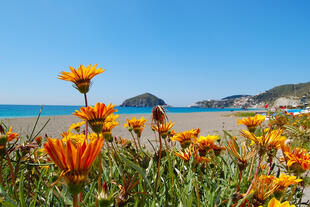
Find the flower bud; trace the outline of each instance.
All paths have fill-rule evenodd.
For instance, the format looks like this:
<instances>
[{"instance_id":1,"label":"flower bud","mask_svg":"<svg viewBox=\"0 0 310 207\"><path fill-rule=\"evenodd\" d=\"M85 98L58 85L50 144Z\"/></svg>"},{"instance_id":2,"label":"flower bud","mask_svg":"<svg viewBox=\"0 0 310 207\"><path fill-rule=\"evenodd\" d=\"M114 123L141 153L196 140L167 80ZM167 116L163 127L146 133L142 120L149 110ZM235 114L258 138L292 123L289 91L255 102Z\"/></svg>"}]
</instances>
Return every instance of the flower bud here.
<instances>
[{"instance_id":1,"label":"flower bud","mask_svg":"<svg viewBox=\"0 0 310 207\"><path fill-rule=\"evenodd\" d=\"M152 113L152 118L155 123L159 123L162 124L167 120L167 116L165 110L162 106L158 105L154 107L153 106Z\"/></svg>"},{"instance_id":2,"label":"flower bud","mask_svg":"<svg viewBox=\"0 0 310 207\"><path fill-rule=\"evenodd\" d=\"M99 206L101 207L105 207L110 206L113 202L114 200L113 195L109 195L108 192L108 190L106 182L104 182L102 187L102 191L99 194L97 198L98 198L99 202Z\"/></svg>"}]
</instances>

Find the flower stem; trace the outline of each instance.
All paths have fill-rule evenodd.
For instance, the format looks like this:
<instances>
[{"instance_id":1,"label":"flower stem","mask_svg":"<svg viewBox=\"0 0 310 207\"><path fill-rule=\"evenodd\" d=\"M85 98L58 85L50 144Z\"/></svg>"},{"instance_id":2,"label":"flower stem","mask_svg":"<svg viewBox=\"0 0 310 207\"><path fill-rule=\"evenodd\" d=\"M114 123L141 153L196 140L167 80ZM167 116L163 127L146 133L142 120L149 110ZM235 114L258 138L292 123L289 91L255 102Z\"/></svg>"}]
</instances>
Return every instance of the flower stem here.
<instances>
[{"instance_id":1,"label":"flower stem","mask_svg":"<svg viewBox=\"0 0 310 207\"><path fill-rule=\"evenodd\" d=\"M254 164L255 159L253 156L252 159L250 169L248 175L248 179L247 180L249 181L251 176Z\"/></svg>"},{"instance_id":2,"label":"flower stem","mask_svg":"<svg viewBox=\"0 0 310 207\"><path fill-rule=\"evenodd\" d=\"M101 151L100 151L98 156L99 166L99 171L98 175L99 173L98 180L98 192L100 192L101 186L101 180L102 168L101 164L102 160L101 155Z\"/></svg>"},{"instance_id":3,"label":"flower stem","mask_svg":"<svg viewBox=\"0 0 310 207\"><path fill-rule=\"evenodd\" d=\"M165 142L166 150L170 150L169 149L167 141L167 138L164 139Z\"/></svg>"},{"instance_id":4,"label":"flower stem","mask_svg":"<svg viewBox=\"0 0 310 207\"><path fill-rule=\"evenodd\" d=\"M88 123L86 120L85 127L85 140L87 140L88 128ZM85 92L84 94L85 106L87 107L88 106L87 95Z\"/></svg>"},{"instance_id":5,"label":"flower stem","mask_svg":"<svg viewBox=\"0 0 310 207\"><path fill-rule=\"evenodd\" d=\"M141 152L142 154L143 152L143 151L140 140L140 137L137 137L139 148Z\"/></svg>"},{"instance_id":6,"label":"flower stem","mask_svg":"<svg viewBox=\"0 0 310 207\"><path fill-rule=\"evenodd\" d=\"M77 194L75 195L73 195L73 207L78 207L78 198Z\"/></svg>"},{"instance_id":7,"label":"flower stem","mask_svg":"<svg viewBox=\"0 0 310 207\"><path fill-rule=\"evenodd\" d=\"M80 195L78 196L78 200L81 204L82 200L82 192L81 192L77 195ZM78 206L80 206L79 204Z\"/></svg>"},{"instance_id":8,"label":"flower stem","mask_svg":"<svg viewBox=\"0 0 310 207\"><path fill-rule=\"evenodd\" d=\"M137 153L139 156L139 152L137 144L135 140L135 138L132 132L133 131L130 131L134 144L136 148Z\"/></svg>"},{"instance_id":9,"label":"flower stem","mask_svg":"<svg viewBox=\"0 0 310 207\"><path fill-rule=\"evenodd\" d=\"M12 179L13 186L15 187L15 176L12 165L10 159L9 155L7 151L8 150L5 150L7 157L7 159L10 171Z\"/></svg>"},{"instance_id":10,"label":"flower stem","mask_svg":"<svg viewBox=\"0 0 310 207\"><path fill-rule=\"evenodd\" d=\"M155 183L155 194L157 191L158 184L159 174L160 166L161 162L162 148L162 142L160 132L158 132L160 144L159 155L158 160L157 173ZM159 130L159 123L157 123L157 126Z\"/></svg>"},{"instance_id":11,"label":"flower stem","mask_svg":"<svg viewBox=\"0 0 310 207\"><path fill-rule=\"evenodd\" d=\"M253 186L254 182L254 181L256 178L258 174L261 161L262 155L259 155L259 159L257 165L255 173L250 186L249 187L248 191L247 191L245 196L247 196L250 192Z\"/></svg>"},{"instance_id":12,"label":"flower stem","mask_svg":"<svg viewBox=\"0 0 310 207\"><path fill-rule=\"evenodd\" d=\"M3 187L5 186L5 184L3 180L2 171L3 157L1 157L0 164L0 182Z\"/></svg>"},{"instance_id":13,"label":"flower stem","mask_svg":"<svg viewBox=\"0 0 310 207\"><path fill-rule=\"evenodd\" d=\"M269 163L269 167L268 174L266 175L270 175L272 166L272 158L270 158Z\"/></svg>"},{"instance_id":14,"label":"flower stem","mask_svg":"<svg viewBox=\"0 0 310 207\"><path fill-rule=\"evenodd\" d=\"M108 155L109 164L110 168L109 166L110 170L109 176L112 180L112 173L113 175L112 171L113 163L112 164L111 154L109 152L111 152L111 149L109 144L107 143L109 142L106 142L108 150Z\"/></svg>"},{"instance_id":15,"label":"flower stem","mask_svg":"<svg viewBox=\"0 0 310 207\"><path fill-rule=\"evenodd\" d=\"M238 185L236 191L237 193L240 189L240 187L242 178L243 170L240 170L239 174L239 178Z\"/></svg>"}]
</instances>

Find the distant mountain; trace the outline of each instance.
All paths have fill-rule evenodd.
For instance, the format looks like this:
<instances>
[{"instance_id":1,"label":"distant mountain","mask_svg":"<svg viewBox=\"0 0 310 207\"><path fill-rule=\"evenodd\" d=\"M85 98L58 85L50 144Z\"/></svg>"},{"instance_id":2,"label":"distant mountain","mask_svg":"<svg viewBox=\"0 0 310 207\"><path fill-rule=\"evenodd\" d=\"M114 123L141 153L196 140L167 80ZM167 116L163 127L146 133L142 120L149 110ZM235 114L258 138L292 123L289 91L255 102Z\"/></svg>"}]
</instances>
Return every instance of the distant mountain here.
<instances>
[{"instance_id":1,"label":"distant mountain","mask_svg":"<svg viewBox=\"0 0 310 207\"><path fill-rule=\"evenodd\" d=\"M248 97L251 95L231 95L233 96L228 96L224 98L222 98L222 100L226 100L240 98L244 97Z\"/></svg>"},{"instance_id":2,"label":"distant mountain","mask_svg":"<svg viewBox=\"0 0 310 207\"><path fill-rule=\"evenodd\" d=\"M253 96L253 99L258 102L261 102L272 103L277 99L281 97L295 97L302 98L303 96L307 99L310 95L310 82L306 82L308 83L292 84L281 85L276 87L275 87L263 93Z\"/></svg>"},{"instance_id":3,"label":"distant mountain","mask_svg":"<svg viewBox=\"0 0 310 207\"><path fill-rule=\"evenodd\" d=\"M238 108L260 108L264 106L264 104L274 104L279 106L282 105L287 105L296 106L305 103L310 103L310 82L305 83L295 84L289 84L278 86L257 95L252 96L246 95L235 95L226 97L220 100L205 100L197 102L192 106L198 107L213 108L229 107Z\"/></svg>"},{"instance_id":4,"label":"distant mountain","mask_svg":"<svg viewBox=\"0 0 310 207\"><path fill-rule=\"evenodd\" d=\"M158 105L167 105L164 100L161 99L157 97L152 94L148 93L144 93L144 94L139 95L129 99L125 100L120 106L125 107L152 107Z\"/></svg>"}]
</instances>

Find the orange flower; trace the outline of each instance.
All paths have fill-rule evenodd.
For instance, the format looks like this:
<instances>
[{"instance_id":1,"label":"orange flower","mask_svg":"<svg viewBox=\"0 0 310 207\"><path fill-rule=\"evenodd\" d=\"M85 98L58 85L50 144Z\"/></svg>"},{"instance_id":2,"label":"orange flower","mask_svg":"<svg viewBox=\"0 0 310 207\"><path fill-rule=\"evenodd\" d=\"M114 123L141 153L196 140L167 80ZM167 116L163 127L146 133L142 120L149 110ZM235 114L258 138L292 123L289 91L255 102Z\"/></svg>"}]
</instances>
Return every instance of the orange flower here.
<instances>
[{"instance_id":1,"label":"orange flower","mask_svg":"<svg viewBox=\"0 0 310 207\"><path fill-rule=\"evenodd\" d=\"M258 206L263 205L263 204L267 199L269 197L274 193L277 188L277 185L275 181L274 183L274 177L272 176L265 176L263 175L258 178L255 178L254 184L253 187L254 194L253 195L254 201L252 202L256 203L253 205Z\"/></svg>"},{"instance_id":2,"label":"orange flower","mask_svg":"<svg viewBox=\"0 0 310 207\"><path fill-rule=\"evenodd\" d=\"M131 127L132 129L144 127L145 126L145 122L148 121L143 117L142 117L139 119L138 119L135 117L134 116L131 120L127 119L127 123L123 125L125 126L123 127Z\"/></svg>"},{"instance_id":3,"label":"orange flower","mask_svg":"<svg viewBox=\"0 0 310 207\"><path fill-rule=\"evenodd\" d=\"M281 173L280 177L276 179L277 187L277 191L283 191L287 189L290 185L294 185L299 183L302 182L302 179L297 179L297 177L296 176L292 176Z\"/></svg>"},{"instance_id":4,"label":"orange flower","mask_svg":"<svg viewBox=\"0 0 310 207\"><path fill-rule=\"evenodd\" d=\"M253 117L249 117L241 119L238 119L237 121L238 125L244 124L243 125L247 126L248 130L253 133L256 129L258 125L259 125L265 120L265 116L258 114Z\"/></svg>"},{"instance_id":5,"label":"orange flower","mask_svg":"<svg viewBox=\"0 0 310 207\"><path fill-rule=\"evenodd\" d=\"M40 136L36 137L35 136L35 140L38 145L41 145L43 138Z\"/></svg>"},{"instance_id":6,"label":"orange flower","mask_svg":"<svg viewBox=\"0 0 310 207\"><path fill-rule=\"evenodd\" d=\"M213 150L217 156L218 155L219 155L221 151L225 149L226 148L218 146L213 142L219 139L219 136L217 135L212 135L214 136L209 135L207 136L200 136L199 138L195 138L193 141L193 142L198 149L200 154L204 156L208 151Z\"/></svg>"},{"instance_id":7,"label":"orange flower","mask_svg":"<svg viewBox=\"0 0 310 207\"><path fill-rule=\"evenodd\" d=\"M240 149L239 147L236 141L237 140L232 139L231 141L227 141L227 145L226 149L227 149L229 153L237 159L237 164L239 168L241 171L245 169L248 164L248 161L256 154L254 149L250 150L252 151L247 152L246 147L246 143L244 142L242 143Z\"/></svg>"},{"instance_id":8,"label":"orange flower","mask_svg":"<svg viewBox=\"0 0 310 207\"><path fill-rule=\"evenodd\" d=\"M160 134L162 138L166 138L169 133L170 133L170 129L172 128L175 123L171 123L171 121L167 122L169 123L165 122L163 124L159 124L159 130L158 127L156 125L152 125L152 129L160 133Z\"/></svg>"},{"instance_id":9,"label":"orange flower","mask_svg":"<svg viewBox=\"0 0 310 207\"><path fill-rule=\"evenodd\" d=\"M199 127L198 129L194 129L182 132L175 134L173 137L169 138L173 141L179 141L182 147L184 148L188 147L195 138L197 138L198 135L200 131Z\"/></svg>"},{"instance_id":10,"label":"orange flower","mask_svg":"<svg viewBox=\"0 0 310 207\"><path fill-rule=\"evenodd\" d=\"M201 163L201 164L210 162L212 160L210 158L203 156L198 155L198 151L195 151L194 156L196 164L197 163Z\"/></svg>"},{"instance_id":11,"label":"orange flower","mask_svg":"<svg viewBox=\"0 0 310 207\"><path fill-rule=\"evenodd\" d=\"M96 70L97 64L96 64L92 66L90 65L85 68L85 66L81 65L79 66L78 70L70 66L69 67L71 71L72 72L66 72L62 71L61 73L62 74L58 76L59 79L67 81L70 81L74 83L74 87L82 93L85 94L89 91L89 88L91 83L91 79L95 76L105 71L104 69L98 68Z\"/></svg>"},{"instance_id":12,"label":"orange flower","mask_svg":"<svg viewBox=\"0 0 310 207\"><path fill-rule=\"evenodd\" d=\"M201 149L211 149L214 144L214 140L215 141L219 139L219 136L218 135L214 135L214 136L209 135L207 136L201 136L198 138L196 138L192 141Z\"/></svg>"},{"instance_id":13,"label":"orange flower","mask_svg":"<svg viewBox=\"0 0 310 207\"><path fill-rule=\"evenodd\" d=\"M113 122L106 122L103 124L102 133L105 138L106 140L107 138L107 141L111 142L113 141L112 130L113 128L119 124L119 122L111 121Z\"/></svg>"},{"instance_id":14,"label":"orange flower","mask_svg":"<svg viewBox=\"0 0 310 207\"><path fill-rule=\"evenodd\" d=\"M282 136L283 129L273 130L267 129L266 131L265 129L262 136L257 136L250 132L249 131L241 130L241 135L246 138L252 141L256 146L259 152L259 153L263 154L268 151L270 151L274 149L276 150L280 149L286 139L286 137Z\"/></svg>"},{"instance_id":15,"label":"orange flower","mask_svg":"<svg viewBox=\"0 0 310 207\"><path fill-rule=\"evenodd\" d=\"M16 139L17 140L19 136L19 134L17 133L12 133L12 127L10 127L8 132L7 133L8 138L8 142L13 141L11 140Z\"/></svg>"},{"instance_id":16,"label":"orange flower","mask_svg":"<svg viewBox=\"0 0 310 207\"><path fill-rule=\"evenodd\" d=\"M168 133L169 138L170 137L173 137L177 132L173 129L169 132L171 133Z\"/></svg>"},{"instance_id":17,"label":"orange flower","mask_svg":"<svg viewBox=\"0 0 310 207\"><path fill-rule=\"evenodd\" d=\"M5 132L5 130L0 124L0 153L1 155L4 154L6 147L7 142L9 142L15 139L17 140L19 135L16 133L12 133L12 128L11 126L7 132Z\"/></svg>"},{"instance_id":18,"label":"orange flower","mask_svg":"<svg viewBox=\"0 0 310 207\"><path fill-rule=\"evenodd\" d=\"M186 148L184 152L180 151L179 152L175 152L175 155L182 159L186 161L189 161L192 155L194 155L194 161L197 163L202 163L200 164L206 163L211 161L211 159L207 157L198 155L198 151L193 152L194 149L192 148Z\"/></svg>"},{"instance_id":19,"label":"orange flower","mask_svg":"<svg viewBox=\"0 0 310 207\"><path fill-rule=\"evenodd\" d=\"M186 149L185 152L179 151L180 152L175 152L175 155L182 159L186 161L189 161L191 157L192 153L192 151L190 149Z\"/></svg>"},{"instance_id":20,"label":"orange flower","mask_svg":"<svg viewBox=\"0 0 310 207\"><path fill-rule=\"evenodd\" d=\"M295 207L295 205L290 205L288 201L282 203L275 198L273 198L269 201L268 206L269 207Z\"/></svg>"},{"instance_id":21,"label":"orange flower","mask_svg":"<svg viewBox=\"0 0 310 207\"><path fill-rule=\"evenodd\" d=\"M107 117L118 110L114 109L114 105L110 104L107 106L103 103L97 103L94 107L90 106L86 107L81 107L80 110L82 111L78 111L76 110L73 114L82 119L86 121L90 124L90 126L95 133L101 133L103 125L106 120Z\"/></svg>"},{"instance_id":22,"label":"orange flower","mask_svg":"<svg viewBox=\"0 0 310 207\"><path fill-rule=\"evenodd\" d=\"M44 147L53 161L61 170L61 177L63 176L70 191L74 195L78 194L82 189L92 164L99 153L104 143L104 139L94 139L89 142L85 141L81 144L78 143L77 145L72 144L71 139L64 143L62 140L49 138L44 145Z\"/></svg>"},{"instance_id":23,"label":"orange flower","mask_svg":"<svg viewBox=\"0 0 310 207\"><path fill-rule=\"evenodd\" d=\"M296 149L288 151L286 151L283 153L287 156L286 157L287 166L301 173L309 169L310 169L310 156L306 149L300 148L296 148Z\"/></svg>"},{"instance_id":24,"label":"orange flower","mask_svg":"<svg viewBox=\"0 0 310 207\"><path fill-rule=\"evenodd\" d=\"M75 130L78 134L80 131L80 129L83 124L85 124L85 121L81 121L83 122L75 123L74 123L70 126L68 131L70 131Z\"/></svg>"},{"instance_id":25,"label":"orange flower","mask_svg":"<svg viewBox=\"0 0 310 207\"><path fill-rule=\"evenodd\" d=\"M125 129L127 127L129 131L135 130L133 131L138 135L136 136L140 137L144 126L145 126L145 122L148 121L143 117L139 118L141 119L136 119L136 117L133 117L131 120L127 119L127 123L124 124Z\"/></svg>"},{"instance_id":26,"label":"orange flower","mask_svg":"<svg viewBox=\"0 0 310 207\"><path fill-rule=\"evenodd\" d=\"M125 138L119 137L119 139L117 141L118 144L125 148L129 148L131 145L131 141Z\"/></svg>"}]
</instances>

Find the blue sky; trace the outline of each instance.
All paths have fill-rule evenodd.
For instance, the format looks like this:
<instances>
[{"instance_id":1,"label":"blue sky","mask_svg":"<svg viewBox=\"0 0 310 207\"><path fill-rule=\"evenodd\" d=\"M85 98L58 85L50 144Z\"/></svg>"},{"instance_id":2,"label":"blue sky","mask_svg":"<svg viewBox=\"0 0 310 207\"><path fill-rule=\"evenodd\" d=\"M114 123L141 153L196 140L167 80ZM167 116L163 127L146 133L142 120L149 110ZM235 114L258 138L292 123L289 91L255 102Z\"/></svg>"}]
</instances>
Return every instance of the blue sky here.
<instances>
[{"instance_id":1,"label":"blue sky","mask_svg":"<svg viewBox=\"0 0 310 207\"><path fill-rule=\"evenodd\" d=\"M107 71L94 78L93 85L89 94L89 100L91 104L99 102L119 104L125 99L148 91L162 98L169 104L176 106L185 106L204 99L220 98L236 94L257 94L280 84L310 82L310 2L306 0L295 1L279 0L215 0L211 1L165 0L125 0L69 1L53 0L5 1L0 0L0 53L1 95L0 104L49 104L72 105L84 104L82 97L68 82L56 79L61 70L69 70L68 66L78 67L79 63L86 65L96 63Z\"/></svg>"}]
</instances>

